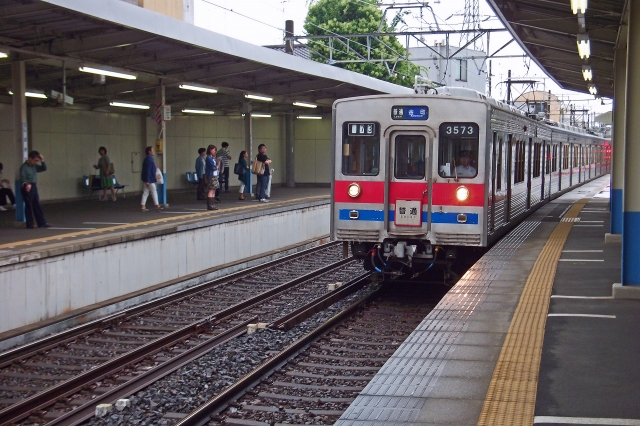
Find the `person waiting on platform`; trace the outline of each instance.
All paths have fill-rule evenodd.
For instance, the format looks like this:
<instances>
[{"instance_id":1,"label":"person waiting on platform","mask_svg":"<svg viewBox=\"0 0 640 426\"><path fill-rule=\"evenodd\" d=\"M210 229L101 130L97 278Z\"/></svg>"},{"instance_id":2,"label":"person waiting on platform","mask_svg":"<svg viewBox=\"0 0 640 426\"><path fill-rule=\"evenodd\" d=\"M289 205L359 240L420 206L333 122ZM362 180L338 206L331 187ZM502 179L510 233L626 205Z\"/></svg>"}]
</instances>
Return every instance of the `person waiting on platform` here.
<instances>
[{"instance_id":1,"label":"person waiting on platform","mask_svg":"<svg viewBox=\"0 0 640 426\"><path fill-rule=\"evenodd\" d=\"M142 212L147 212L146 203L149 194L151 193L152 200L158 212L164 208L158 203L158 197L156 187L156 175L157 169L154 158L154 151L153 147L149 146L145 148L146 156L142 164L141 179L144 183L141 205Z\"/></svg>"},{"instance_id":2,"label":"person waiting on platform","mask_svg":"<svg viewBox=\"0 0 640 426\"><path fill-rule=\"evenodd\" d=\"M265 144L261 144L257 147L259 152L256 157L256 160L263 163L264 167L264 172L262 175L258 174L257 177L258 182L257 187L257 195L258 201L267 203L266 194L267 188L269 181L269 177L270 173L269 166L272 162L267 156L266 153L267 149Z\"/></svg>"},{"instance_id":3,"label":"person waiting on platform","mask_svg":"<svg viewBox=\"0 0 640 426\"><path fill-rule=\"evenodd\" d=\"M239 196L239 200L245 200L244 194L250 194L251 180L251 176L250 167L248 161L248 152L244 150L240 153L238 163L241 169L244 170L244 173L238 175L240 182Z\"/></svg>"},{"instance_id":4,"label":"person waiting on platform","mask_svg":"<svg viewBox=\"0 0 640 426\"><path fill-rule=\"evenodd\" d=\"M471 155L469 151L465 150L459 152L460 163L455 169L457 177L473 177L477 175L477 171L471 164Z\"/></svg>"},{"instance_id":5,"label":"person waiting on platform","mask_svg":"<svg viewBox=\"0 0 640 426\"><path fill-rule=\"evenodd\" d=\"M228 150L229 145L228 142L222 142L221 149L217 152L218 158L221 162L219 167L220 173L220 187L224 182L224 189L225 193L229 192L229 163L232 158Z\"/></svg>"},{"instance_id":6,"label":"person waiting on platform","mask_svg":"<svg viewBox=\"0 0 640 426\"><path fill-rule=\"evenodd\" d=\"M100 198L100 201L106 201L107 197L106 193L107 189L111 189L112 201L116 202L116 193L114 187L113 169L111 161L107 154L107 149L104 147L100 147L98 152L100 156L98 163L93 165L94 169L99 169L100 180L101 186L103 190L102 195Z\"/></svg>"},{"instance_id":7,"label":"person waiting on platform","mask_svg":"<svg viewBox=\"0 0 640 426\"><path fill-rule=\"evenodd\" d=\"M44 161L44 157L37 151L31 151L28 156L27 160L21 165L20 170L21 194L25 203L26 228L31 229L35 228L33 217L34 215L38 227L43 228L51 227L52 225L46 222L39 200L39 196L37 186L37 173L46 171L47 167Z\"/></svg>"},{"instance_id":8,"label":"person waiting on platform","mask_svg":"<svg viewBox=\"0 0 640 426\"><path fill-rule=\"evenodd\" d=\"M214 144L207 147L207 153L205 169L205 174L207 182L207 188L208 192L207 199L207 210L219 210L214 204L216 200L214 200L216 192L219 188L219 173L217 159L217 148Z\"/></svg>"},{"instance_id":9,"label":"person waiting on platform","mask_svg":"<svg viewBox=\"0 0 640 426\"><path fill-rule=\"evenodd\" d=\"M11 184L9 180L2 178L3 170L3 165L4 164L0 163L0 211L5 211L9 208L13 208L15 205L15 198L14 194L11 189ZM7 198L8 198L11 203L7 204Z\"/></svg>"},{"instance_id":10,"label":"person waiting on platform","mask_svg":"<svg viewBox=\"0 0 640 426\"><path fill-rule=\"evenodd\" d=\"M206 149L201 147L198 151L199 156L197 158L195 163L196 175L198 179L197 200L206 200L206 184L205 173L206 153Z\"/></svg>"}]
</instances>

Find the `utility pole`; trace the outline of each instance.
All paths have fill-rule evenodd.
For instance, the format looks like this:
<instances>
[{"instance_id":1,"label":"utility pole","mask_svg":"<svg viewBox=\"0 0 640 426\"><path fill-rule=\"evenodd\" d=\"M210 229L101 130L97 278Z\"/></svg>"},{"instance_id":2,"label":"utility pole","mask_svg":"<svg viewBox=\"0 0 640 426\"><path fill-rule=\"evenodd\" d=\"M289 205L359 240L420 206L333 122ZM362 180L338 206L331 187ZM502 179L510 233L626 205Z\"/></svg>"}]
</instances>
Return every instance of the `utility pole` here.
<instances>
[{"instance_id":1,"label":"utility pole","mask_svg":"<svg viewBox=\"0 0 640 426\"><path fill-rule=\"evenodd\" d=\"M491 97L492 91L492 83L491 79L492 73L492 60L489 60L489 64L488 83L489 87L488 89L488 93L489 97Z\"/></svg>"},{"instance_id":2,"label":"utility pole","mask_svg":"<svg viewBox=\"0 0 640 426\"><path fill-rule=\"evenodd\" d=\"M510 105L511 105L511 70L508 70L507 90L507 104Z\"/></svg>"}]
</instances>

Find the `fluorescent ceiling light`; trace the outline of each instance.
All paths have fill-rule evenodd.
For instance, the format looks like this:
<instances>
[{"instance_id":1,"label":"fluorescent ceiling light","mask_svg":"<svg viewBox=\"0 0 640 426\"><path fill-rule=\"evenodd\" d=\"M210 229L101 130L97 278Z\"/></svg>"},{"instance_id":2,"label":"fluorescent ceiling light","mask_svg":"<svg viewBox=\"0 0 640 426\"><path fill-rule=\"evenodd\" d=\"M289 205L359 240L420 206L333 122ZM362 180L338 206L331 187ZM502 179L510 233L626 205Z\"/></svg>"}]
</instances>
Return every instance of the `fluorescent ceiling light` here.
<instances>
[{"instance_id":1,"label":"fluorescent ceiling light","mask_svg":"<svg viewBox=\"0 0 640 426\"><path fill-rule=\"evenodd\" d=\"M101 75L131 80L135 80L137 77L137 75L132 73L117 71L111 68L108 69L104 68L98 68L83 66L79 67L79 71Z\"/></svg>"},{"instance_id":2,"label":"fluorescent ceiling light","mask_svg":"<svg viewBox=\"0 0 640 426\"><path fill-rule=\"evenodd\" d=\"M595 85L591 84L588 85L589 92L590 94L595 95L597 94L597 89Z\"/></svg>"},{"instance_id":3,"label":"fluorescent ceiling light","mask_svg":"<svg viewBox=\"0 0 640 426\"><path fill-rule=\"evenodd\" d=\"M150 106L148 105L136 103L120 101L111 101L110 104L112 106L123 107L139 109L150 109Z\"/></svg>"},{"instance_id":4,"label":"fluorescent ceiling light","mask_svg":"<svg viewBox=\"0 0 640 426\"><path fill-rule=\"evenodd\" d=\"M264 96L254 95L250 94L246 94L245 97L245 98L257 100L265 101L269 102L273 100L272 98Z\"/></svg>"},{"instance_id":5,"label":"fluorescent ceiling light","mask_svg":"<svg viewBox=\"0 0 640 426\"><path fill-rule=\"evenodd\" d=\"M209 115L213 115L215 112L212 110L203 109L195 108L185 108L181 110L184 113L200 114Z\"/></svg>"},{"instance_id":6,"label":"fluorescent ceiling light","mask_svg":"<svg viewBox=\"0 0 640 426\"><path fill-rule=\"evenodd\" d=\"M579 12L584 14L586 11L588 4L588 0L571 0L571 6L573 13L573 14L577 14Z\"/></svg>"},{"instance_id":7,"label":"fluorescent ceiling light","mask_svg":"<svg viewBox=\"0 0 640 426\"><path fill-rule=\"evenodd\" d=\"M181 83L179 86L181 89L197 91L209 93L216 93L219 91L218 90L214 88L192 83Z\"/></svg>"},{"instance_id":8,"label":"fluorescent ceiling light","mask_svg":"<svg viewBox=\"0 0 640 426\"><path fill-rule=\"evenodd\" d=\"M44 93L44 92L33 90L26 90L25 92L25 96L28 97L36 98L47 99L47 97ZM8 94L13 95L13 91L9 90Z\"/></svg>"},{"instance_id":9,"label":"fluorescent ceiling light","mask_svg":"<svg viewBox=\"0 0 640 426\"><path fill-rule=\"evenodd\" d=\"M272 115L268 114L253 113L252 112L251 117L266 118L271 118L271 116Z\"/></svg>"},{"instance_id":10,"label":"fluorescent ceiling light","mask_svg":"<svg viewBox=\"0 0 640 426\"><path fill-rule=\"evenodd\" d=\"M590 42L589 37L587 33L577 34L577 43L578 51L580 58L584 59L588 59L590 55Z\"/></svg>"},{"instance_id":11,"label":"fluorescent ceiling light","mask_svg":"<svg viewBox=\"0 0 640 426\"><path fill-rule=\"evenodd\" d=\"M293 102L293 105L296 106L304 107L309 108L317 108L317 105L309 103L303 102Z\"/></svg>"},{"instance_id":12,"label":"fluorescent ceiling light","mask_svg":"<svg viewBox=\"0 0 640 426\"><path fill-rule=\"evenodd\" d=\"M323 118L320 116L308 116L300 115L302 116L297 116L298 119L315 119L319 120Z\"/></svg>"},{"instance_id":13,"label":"fluorescent ceiling light","mask_svg":"<svg viewBox=\"0 0 640 426\"><path fill-rule=\"evenodd\" d=\"M583 65L582 67L582 71L583 77L585 81L591 81L592 79L592 70L590 65Z\"/></svg>"},{"instance_id":14,"label":"fluorescent ceiling light","mask_svg":"<svg viewBox=\"0 0 640 426\"><path fill-rule=\"evenodd\" d=\"M7 52L3 51L0 51L0 58L7 58L9 56Z\"/></svg>"}]
</instances>

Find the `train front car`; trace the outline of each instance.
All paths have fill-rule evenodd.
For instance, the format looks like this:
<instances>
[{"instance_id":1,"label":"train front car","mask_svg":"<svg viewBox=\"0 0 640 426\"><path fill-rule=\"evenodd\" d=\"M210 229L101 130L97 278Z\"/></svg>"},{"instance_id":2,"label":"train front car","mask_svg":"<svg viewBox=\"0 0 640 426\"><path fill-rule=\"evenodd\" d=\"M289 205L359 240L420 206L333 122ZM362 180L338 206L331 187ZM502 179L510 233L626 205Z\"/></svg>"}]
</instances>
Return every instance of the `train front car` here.
<instances>
[{"instance_id":1,"label":"train front car","mask_svg":"<svg viewBox=\"0 0 640 426\"><path fill-rule=\"evenodd\" d=\"M465 247L481 247L486 245L485 218L487 194L486 169L487 157L486 142L488 107L485 100L433 95L397 96L385 95L339 100L333 104L334 159L332 205L332 239L350 243L354 255L363 258L365 267L390 277L424 271L437 264L449 268Z\"/></svg>"}]
</instances>

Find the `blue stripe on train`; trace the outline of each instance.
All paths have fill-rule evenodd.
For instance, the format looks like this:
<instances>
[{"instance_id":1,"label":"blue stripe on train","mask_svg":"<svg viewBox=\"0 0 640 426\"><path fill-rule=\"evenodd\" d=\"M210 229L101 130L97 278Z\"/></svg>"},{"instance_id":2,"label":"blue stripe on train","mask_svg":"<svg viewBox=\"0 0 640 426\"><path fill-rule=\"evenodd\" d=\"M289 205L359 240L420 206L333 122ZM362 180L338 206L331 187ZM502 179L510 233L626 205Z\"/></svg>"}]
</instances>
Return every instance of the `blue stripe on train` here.
<instances>
[{"instance_id":1,"label":"blue stripe on train","mask_svg":"<svg viewBox=\"0 0 640 426\"><path fill-rule=\"evenodd\" d=\"M350 219L349 214L352 210L346 209L339 209L339 220L346 220L375 221L384 221L384 217L383 210L356 210L359 214L359 219ZM446 213L434 212L432 215L432 223L447 224L458 224L458 213ZM479 216L475 213L466 213L467 217L467 222L463 224L478 225ZM395 215L395 211L389 211L389 220L390 222L394 221ZM427 212L422 212L422 221L426 223L428 216Z\"/></svg>"}]
</instances>

